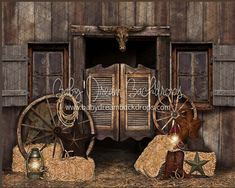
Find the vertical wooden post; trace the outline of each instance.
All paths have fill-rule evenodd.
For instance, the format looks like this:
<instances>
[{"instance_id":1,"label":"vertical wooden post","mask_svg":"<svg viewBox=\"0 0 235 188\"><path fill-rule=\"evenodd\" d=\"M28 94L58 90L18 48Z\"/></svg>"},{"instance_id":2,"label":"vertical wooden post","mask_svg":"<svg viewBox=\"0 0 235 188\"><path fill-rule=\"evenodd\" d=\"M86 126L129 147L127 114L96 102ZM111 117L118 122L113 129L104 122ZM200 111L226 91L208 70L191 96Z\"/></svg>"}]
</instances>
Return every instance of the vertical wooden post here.
<instances>
[{"instance_id":1,"label":"vertical wooden post","mask_svg":"<svg viewBox=\"0 0 235 188\"><path fill-rule=\"evenodd\" d=\"M156 61L157 77L161 84L164 88L169 88L169 84L170 60L170 38L168 37L157 37L156 44Z\"/></svg>"},{"instance_id":2,"label":"vertical wooden post","mask_svg":"<svg viewBox=\"0 0 235 188\"><path fill-rule=\"evenodd\" d=\"M81 91L83 91L83 83L85 68L85 50L86 46L85 45L85 41L84 37L80 36L77 36L73 37L73 56L71 68L71 74L74 79L74 87L80 90ZM81 102L83 102L83 98L81 98Z\"/></svg>"}]
</instances>

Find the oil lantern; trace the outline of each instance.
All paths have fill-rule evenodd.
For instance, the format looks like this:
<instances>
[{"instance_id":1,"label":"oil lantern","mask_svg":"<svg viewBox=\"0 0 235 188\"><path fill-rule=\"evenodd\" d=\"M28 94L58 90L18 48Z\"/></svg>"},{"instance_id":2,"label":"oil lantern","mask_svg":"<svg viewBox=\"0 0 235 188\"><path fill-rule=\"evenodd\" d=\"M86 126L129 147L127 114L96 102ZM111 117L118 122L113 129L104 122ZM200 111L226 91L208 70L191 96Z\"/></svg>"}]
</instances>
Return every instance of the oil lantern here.
<instances>
[{"instance_id":1,"label":"oil lantern","mask_svg":"<svg viewBox=\"0 0 235 188\"><path fill-rule=\"evenodd\" d=\"M171 138L172 144L174 144L176 147L180 141L179 134L179 129L178 125L175 124L175 120L173 120L172 128L171 129L169 133Z\"/></svg>"},{"instance_id":2,"label":"oil lantern","mask_svg":"<svg viewBox=\"0 0 235 188\"><path fill-rule=\"evenodd\" d=\"M38 179L42 177L43 177L44 166L44 162L43 157L39 149L37 148L32 148L29 154L28 155L28 159L27 157L26 163L27 177L31 179Z\"/></svg>"}]
</instances>

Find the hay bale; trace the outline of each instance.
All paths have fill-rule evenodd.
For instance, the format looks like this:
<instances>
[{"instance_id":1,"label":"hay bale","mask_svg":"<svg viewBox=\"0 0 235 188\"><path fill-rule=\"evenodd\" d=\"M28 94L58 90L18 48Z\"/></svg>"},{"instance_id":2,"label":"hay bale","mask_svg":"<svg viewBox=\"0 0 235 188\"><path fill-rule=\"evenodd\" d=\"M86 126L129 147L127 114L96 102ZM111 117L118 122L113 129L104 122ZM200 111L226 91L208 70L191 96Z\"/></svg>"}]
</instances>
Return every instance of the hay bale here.
<instances>
[{"instance_id":1,"label":"hay bale","mask_svg":"<svg viewBox=\"0 0 235 188\"><path fill-rule=\"evenodd\" d=\"M18 146L15 146L13 149L13 154L12 171L15 172L26 172L26 165L25 160L20 151L19 150ZM53 158L53 159L60 159L62 156L62 149L60 145L58 144L57 144L55 152L55 154L54 158L52 156L54 144L49 144L48 146L43 149L42 154L44 159L45 167L49 162L49 160ZM25 147L25 148L28 153L32 148L36 147L37 148L42 148L44 144L30 144Z\"/></svg>"},{"instance_id":2,"label":"hay bale","mask_svg":"<svg viewBox=\"0 0 235 188\"><path fill-rule=\"evenodd\" d=\"M173 150L174 146L174 145L168 135L158 135L151 141L139 157L136 162L134 166L136 170L140 172L146 176L151 177L156 177L159 173L161 167L165 161L168 150L169 151Z\"/></svg>"},{"instance_id":3,"label":"hay bale","mask_svg":"<svg viewBox=\"0 0 235 188\"><path fill-rule=\"evenodd\" d=\"M94 160L90 158L86 159L81 157L69 157L71 158L59 159L52 159L51 158L50 163L48 163L46 167L47 169L45 175L46 179L50 181L74 181L78 182L85 181L93 179L94 175L95 165Z\"/></svg>"},{"instance_id":4,"label":"hay bale","mask_svg":"<svg viewBox=\"0 0 235 188\"><path fill-rule=\"evenodd\" d=\"M215 175L216 161L216 156L214 152L198 152L200 160L208 160L209 162L202 166L204 172L206 176L213 176ZM194 160L194 159L196 152L188 151L183 152L185 153L184 161L184 167L183 165L184 171L188 174L189 174L191 169L191 166L185 162L185 160ZM198 172L194 172L191 174L196 175L200 175L200 173Z\"/></svg>"}]
</instances>

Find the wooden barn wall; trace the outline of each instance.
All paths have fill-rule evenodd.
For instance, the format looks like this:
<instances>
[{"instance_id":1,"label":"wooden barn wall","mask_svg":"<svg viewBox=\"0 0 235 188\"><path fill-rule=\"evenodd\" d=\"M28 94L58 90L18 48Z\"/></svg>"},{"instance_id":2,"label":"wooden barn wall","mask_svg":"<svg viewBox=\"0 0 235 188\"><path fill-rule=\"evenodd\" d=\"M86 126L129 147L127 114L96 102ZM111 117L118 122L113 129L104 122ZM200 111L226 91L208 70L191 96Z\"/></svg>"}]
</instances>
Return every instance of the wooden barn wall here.
<instances>
[{"instance_id":1,"label":"wooden barn wall","mask_svg":"<svg viewBox=\"0 0 235 188\"><path fill-rule=\"evenodd\" d=\"M212 42L215 44L235 44L235 2L206 2L184 1L178 0L170 1L163 1L158 0L146 2L118 2L114 1L70 2L7 2L3 3L3 45L20 44L31 42L70 42L69 27L70 24L88 25L169 25L171 28L171 41L176 42ZM220 107L216 107L213 111L201 112L200 116L203 121L203 127L201 130L201 138L196 145L194 143L191 147L197 149L207 148L216 152L220 164L226 167L235 166L235 126L235 108ZM12 148L16 143L16 122L21 108L17 107L3 108L3 122L1 130L5 133L4 146L4 158L3 163L5 169L9 169L11 165L11 160ZM167 63L165 66L157 65L166 75L159 75L163 78L168 79L169 71ZM166 55L161 56L161 61L169 62L169 53L160 52ZM161 38L158 42L159 45L163 41L170 42ZM167 49L167 43L165 43L163 48Z\"/></svg>"}]
</instances>

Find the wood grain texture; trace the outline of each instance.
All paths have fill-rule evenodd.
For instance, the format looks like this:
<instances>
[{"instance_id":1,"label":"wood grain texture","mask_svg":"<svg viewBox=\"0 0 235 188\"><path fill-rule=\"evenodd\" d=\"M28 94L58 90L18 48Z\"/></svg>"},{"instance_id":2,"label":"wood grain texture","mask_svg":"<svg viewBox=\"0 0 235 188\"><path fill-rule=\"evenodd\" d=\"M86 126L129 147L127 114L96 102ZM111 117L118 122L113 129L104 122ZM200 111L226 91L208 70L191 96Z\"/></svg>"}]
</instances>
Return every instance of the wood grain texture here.
<instances>
[{"instance_id":1,"label":"wood grain texture","mask_svg":"<svg viewBox=\"0 0 235 188\"><path fill-rule=\"evenodd\" d=\"M176 5L173 1L166 0L164 1L160 0L156 0L155 2L154 0L155 6L155 24L158 25L169 25L170 17L170 11L174 11L172 12L174 15L176 12L174 10ZM172 10L169 9L172 7ZM181 11L183 10L178 10ZM182 3L181 1L180 3Z\"/></svg>"},{"instance_id":2,"label":"wood grain texture","mask_svg":"<svg viewBox=\"0 0 235 188\"><path fill-rule=\"evenodd\" d=\"M117 106L119 103L119 96L115 95L102 95L101 87L108 88L112 90L112 91L116 91L119 87L119 65L117 64L104 68L100 64L86 70L86 78L88 81L86 91L88 95L86 98L87 104L91 104L95 107L98 107L97 111L91 111L93 117L95 128L96 126L96 139L102 140L107 137L109 137L116 141L120 140L119 139L119 110L110 110L111 106ZM103 110L99 108L101 105L109 107L109 109ZM91 79L87 78L91 75Z\"/></svg>"},{"instance_id":3,"label":"wood grain texture","mask_svg":"<svg viewBox=\"0 0 235 188\"><path fill-rule=\"evenodd\" d=\"M102 21L102 4L100 0L96 0L98 1L86 1L85 4L85 21L86 25L101 25Z\"/></svg>"},{"instance_id":4,"label":"wood grain texture","mask_svg":"<svg viewBox=\"0 0 235 188\"><path fill-rule=\"evenodd\" d=\"M136 25L154 25L155 10L155 6L154 2L136 2Z\"/></svg>"},{"instance_id":5,"label":"wood grain texture","mask_svg":"<svg viewBox=\"0 0 235 188\"><path fill-rule=\"evenodd\" d=\"M231 146L234 146L235 142L234 135L235 137L235 130L234 126L235 122L234 116L235 118L235 110L232 108L222 108L221 114L222 118L222 123L221 130L220 135L221 133L221 161L220 165L226 168L231 168L233 165L235 160L234 157L234 147Z\"/></svg>"},{"instance_id":6,"label":"wood grain texture","mask_svg":"<svg viewBox=\"0 0 235 188\"><path fill-rule=\"evenodd\" d=\"M234 85L235 77L235 47L234 45L216 45L214 49L214 53L215 61L213 67L213 79L214 91L213 96L214 94L213 101L214 106L215 105L228 106L235 106L235 95L234 97L233 92L235 89L235 83Z\"/></svg>"},{"instance_id":7,"label":"wood grain texture","mask_svg":"<svg viewBox=\"0 0 235 188\"><path fill-rule=\"evenodd\" d=\"M34 5L35 24L35 40L38 41L50 41L51 39L51 24L52 20L51 9L51 2L35 2Z\"/></svg>"},{"instance_id":8,"label":"wood grain texture","mask_svg":"<svg viewBox=\"0 0 235 188\"><path fill-rule=\"evenodd\" d=\"M118 25L118 2L114 1L115 2L109 1L103 1L102 4L102 25L108 25L106 26L113 25Z\"/></svg>"},{"instance_id":9,"label":"wood grain texture","mask_svg":"<svg viewBox=\"0 0 235 188\"><path fill-rule=\"evenodd\" d=\"M27 104L28 98L28 86L27 82L28 76L27 78L28 73L27 54L27 46L25 45L9 45L3 47L2 62L3 88L3 92L5 89L5 93L3 96L3 106L23 106Z\"/></svg>"},{"instance_id":10,"label":"wood grain texture","mask_svg":"<svg viewBox=\"0 0 235 188\"><path fill-rule=\"evenodd\" d=\"M68 2L52 2L51 14L52 18L52 40L55 41L67 41L68 39Z\"/></svg>"},{"instance_id":11,"label":"wood grain texture","mask_svg":"<svg viewBox=\"0 0 235 188\"><path fill-rule=\"evenodd\" d=\"M220 161L220 154L221 156L220 149L220 136L221 132L220 127L221 127L220 122L220 107L216 108L212 111L204 112L203 114L203 118L202 135L204 140L204 144L205 150L210 151L212 151L216 153L217 160Z\"/></svg>"},{"instance_id":12,"label":"wood grain texture","mask_svg":"<svg viewBox=\"0 0 235 188\"><path fill-rule=\"evenodd\" d=\"M20 3L12 2L4 2L3 5L3 13L4 21L3 19L4 33L4 40L3 40L6 45L13 44L18 44L19 35L18 24L18 4Z\"/></svg>"},{"instance_id":13,"label":"wood grain texture","mask_svg":"<svg viewBox=\"0 0 235 188\"><path fill-rule=\"evenodd\" d=\"M222 2L221 5L220 22L221 23L220 28L220 38L221 36L220 43L223 44L235 44L235 34L234 30L235 26L235 2L233 1L229 2Z\"/></svg>"},{"instance_id":14,"label":"wood grain texture","mask_svg":"<svg viewBox=\"0 0 235 188\"><path fill-rule=\"evenodd\" d=\"M119 2L119 10L118 15L119 25L126 25L131 26L135 25L136 21L135 20L136 4L135 2Z\"/></svg>"},{"instance_id":15,"label":"wood grain texture","mask_svg":"<svg viewBox=\"0 0 235 188\"><path fill-rule=\"evenodd\" d=\"M202 36L203 32L203 3L201 2L190 2L188 3L187 12L187 39L190 41L202 41L203 35Z\"/></svg>"},{"instance_id":16,"label":"wood grain texture","mask_svg":"<svg viewBox=\"0 0 235 188\"><path fill-rule=\"evenodd\" d=\"M34 39L34 3L32 2L21 2L18 7L19 9L18 21L19 23L19 43L21 44L33 41Z\"/></svg>"},{"instance_id":17,"label":"wood grain texture","mask_svg":"<svg viewBox=\"0 0 235 188\"><path fill-rule=\"evenodd\" d=\"M85 2L81 1L76 2L74 1L72 2L68 2L68 19L69 25L71 24L84 25L85 23Z\"/></svg>"},{"instance_id":18,"label":"wood grain texture","mask_svg":"<svg viewBox=\"0 0 235 188\"><path fill-rule=\"evenodd\" d=\"M220 27L218 19L219 19L219 2L205 2L204 5L204 10L203 31L203 37L204 37L203 41L208 42L212 42L216 43L219 42L219 29Z\"/></svg>"},{"instance_id":19,"label":"wood grain texture","mask_svg":"<svg viewBox=\"0 0 235 188\"><path fill-rule=\"evenodd\" d=\"M3 152L3 170L11 170L12 159L11 155L12 156L13 147L17 144L16 139L16 132L17 118L22 108L16 107L12 108L3 108L2 115L2 122L1 131L4 133L2 138L3 142L2 146Z\"/></svg>"},{"instance_id":20,"label":"wood grain texture","mask_svg":"<svg viewBox=\"0 0 235 188\"><path fill-rule=\"evenodd\" d=\"M174 41L186 41L187 29L187 2L183 2L179 0L174 0L176 1L171 1L170 8L170 17L171 35L171 40Z\"/></svg>"},{"instance_id":21,"label":"wood grain texture","mask_svg":"<svg viewBox=\"0 0 235 188\"><path fill-rule=\"evenodd\" d=\"M75 80L74 87L80 89L78 90L83 91L83 84L85 68L85 48L86 50L85 43L85 39L82 37L74 37L73 40L73 63L72 68L73 72L72 73L73 77Z\"/></svg>"},{"instance_id":22,"label":"wood grain texture","mask_svg":"<svg viewBox=\"0 0 235 188\"><path fill-rule=\"evenodd\" d=\"M157 77L161 84L164 88L169 88L170 84L169 72L170 58L169 53L170 55L170 41L169 37L158 37L156 43L157 48L156 49L156 56L157 54L156 61L157 73Z\"/></svg>"}]
</instances>

